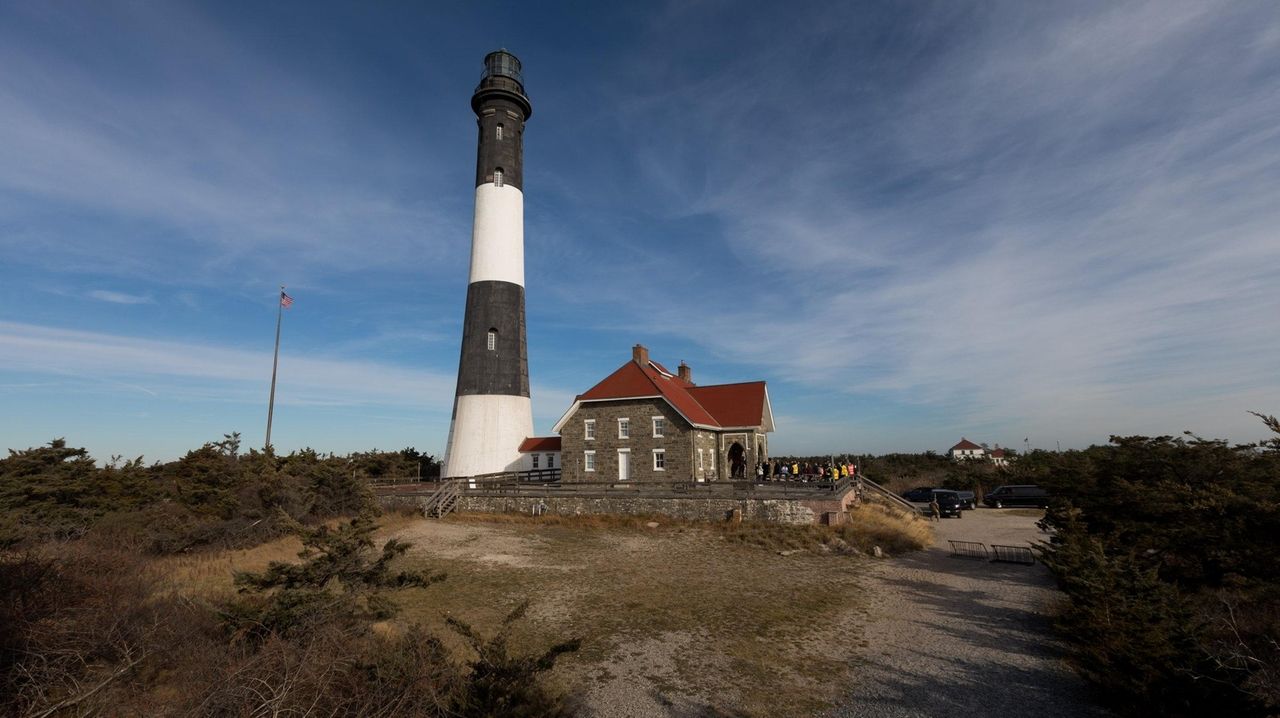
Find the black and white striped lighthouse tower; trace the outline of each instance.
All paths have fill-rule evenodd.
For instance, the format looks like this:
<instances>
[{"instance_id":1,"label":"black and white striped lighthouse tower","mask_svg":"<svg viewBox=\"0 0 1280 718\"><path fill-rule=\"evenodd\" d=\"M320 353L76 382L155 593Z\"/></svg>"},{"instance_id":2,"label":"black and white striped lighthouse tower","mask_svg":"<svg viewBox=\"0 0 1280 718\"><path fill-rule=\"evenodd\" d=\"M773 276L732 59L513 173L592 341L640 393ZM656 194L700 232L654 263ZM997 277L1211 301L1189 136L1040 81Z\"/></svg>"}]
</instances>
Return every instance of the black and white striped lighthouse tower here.
<instances>
[{"instance_id":1,"label":"black and white striped lighthouse tower","mask_svg":"<svg viewBox=\"0 0 1280 718\"><path fill-rule=\"evenodd\" d=\"M470 271L455 401L443 471L445 477L473 476L518 468L520 442L533 435L526 348L523 225L523 128L533 109L523 87L520 60L501 49L486 56L484 74L470 101L479 129L474 218Z\"/></svg>"}]
</instances>

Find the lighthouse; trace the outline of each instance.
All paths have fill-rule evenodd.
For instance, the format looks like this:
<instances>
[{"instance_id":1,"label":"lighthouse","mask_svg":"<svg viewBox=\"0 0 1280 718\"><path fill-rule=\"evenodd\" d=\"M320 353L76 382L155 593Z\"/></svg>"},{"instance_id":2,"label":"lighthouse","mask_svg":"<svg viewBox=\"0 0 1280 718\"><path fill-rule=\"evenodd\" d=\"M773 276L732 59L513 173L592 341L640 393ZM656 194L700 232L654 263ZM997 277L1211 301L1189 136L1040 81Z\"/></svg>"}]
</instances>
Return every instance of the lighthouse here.
<instances>
[{"instance_id":1,"label":"lighthouse","mask_svg":"<svg viewBox=\"0 0 1280 718\"><path fill-rule=\"evenodd\" d=\"M520 61L505 49L486 54L484 73L470 101L478 126L475 203L470 265L456 393L442 476L463 477L516 469L520 460L518 446L533 433L526 350L523 220L523 129L533 109L524 89Z\"/></svg>"}]
</instances>

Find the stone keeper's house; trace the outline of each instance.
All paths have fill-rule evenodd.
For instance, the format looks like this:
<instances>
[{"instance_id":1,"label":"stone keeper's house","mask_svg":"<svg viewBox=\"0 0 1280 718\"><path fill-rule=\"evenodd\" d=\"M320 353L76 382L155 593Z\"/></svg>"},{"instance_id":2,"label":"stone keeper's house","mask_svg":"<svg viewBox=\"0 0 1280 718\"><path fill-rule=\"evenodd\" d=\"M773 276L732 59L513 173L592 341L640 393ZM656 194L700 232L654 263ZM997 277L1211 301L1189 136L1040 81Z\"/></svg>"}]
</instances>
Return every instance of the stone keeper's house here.
<instances>
[{"instance_id":1,"label":"stone keeper's house","mask_svg":"<svg viewBox=\"0 0 1280 718\"><path fill-rule=\"evenodd\" d=\"M768 434L775 429L765 381L702 386L693 384L690 368L682 363L675 375L650 358L646 347L635 345L632 359L579 397L552 429L560 435L562 482L660 481L664 482L728 480L737 476L754 476L754 465L768 458Z\"/></svg>"}]
</instances>

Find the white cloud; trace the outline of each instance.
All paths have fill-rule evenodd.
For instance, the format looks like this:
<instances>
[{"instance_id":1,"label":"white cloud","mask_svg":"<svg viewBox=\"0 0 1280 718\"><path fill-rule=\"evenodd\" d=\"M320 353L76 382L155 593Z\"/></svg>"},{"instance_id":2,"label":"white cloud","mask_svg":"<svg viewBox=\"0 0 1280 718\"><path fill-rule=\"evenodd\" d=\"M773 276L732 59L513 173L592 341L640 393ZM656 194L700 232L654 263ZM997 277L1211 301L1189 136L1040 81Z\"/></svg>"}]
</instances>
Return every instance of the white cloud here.
<instances>
[{"instance_id":1,"label":"white cloud","mask_svg":"<svg viewBox=\"0 0 1280 718\"><path fill-rule=\"evenodd\" d=\"M272 353L196 343L145 339L0 321L0 361L8 370L41 374L53 374L103 380L153 393L163 384L165 393L209 400L260 402L270 379ZM277 401L282 403L336 406L357 405L419 406L425 411L448 412L452 405L455 377L369 361L339 360L285 351L281 354Z\"/></svg>"},{"instance_id":2,"label":"white cloud","mask_svg":"<svg viewBox=\"0 0 1280 718\"><path fill-rule=\"evenodd\" d=\"M106 290L93 290L87 293L90 298L110 303L131 305L134 304L145 304L154 302L150 296L133 295L121 292Z\"/></svg>"},{"instance_id":3,"label":"white cloud","mask_svg":"<svg viewBox=\"0 0 1280 718\"><path fill-rule=\"evenodd\" d=\"M787 36L765 57L731 58L727 67L633 102L632 130L702 138L708 149L699 173L671 174L686 164L674 151L649 157L656 179L688 196L685 211L710 213L725 225L724 240L741 265L725 270L730 280L674 302L644 276L619 294L646 296L646 329L679 333L728 359L763 364L777 377L929 410L953 424L1023 426L1076 443L1103 440L1109 431L1168 433L1186 428L1244 439L1261 435L1246 409L1280 405L1280 382L1272 358L1280 354L1280 210L1272 190L1280 180L1280 66L1271 48L1279 21L1268 11L1208 12L1202 4L1153 2L1063 9L1028 6L977 15L976 26L927 38L929 45L898 47L889 58L928 57L925 68L888 93L861 93L864 76L835 77L815 99L812 83L787 83L813 55L798 53ZM739 98L775 110L766 124L747 112L725 113ZM825 25L837 35L856 19L844 16ZM658 108L680 107L682 128ZM689 321L690 304L717 308Z\"/></svg>"},{"instance_id":4,"label":"white cloud","mask_svg":"<svg viewBox=\"0 0 1280 718\"><path fill-rule=\"evenodd\" d=\"M118 6L77 17L31 9L58 32L73 34L95 18L119 28L119 37L99 37L80 54L69 54L59 45L0 31L0 136L0 215L18 230L0 236L0 246L27 262L54 268L148 277L181 276L184 283L224 284L231 271L242 279L264 267L288 267L295 283L313 273L420 264L424 269L465 260L465 247L447 239L466 235L465 208L449 206L430 172L409 176L431 159L422 156L418 165L400 162L405 146L381 135L349 137L351 113L366 111L313 75L288 71L241 38L229 35L197 10L172 6L135 9ZM117 66L101 67L85 59L111 51L113 42L131 42L131 61L152 58L155 73L139 78ZM88 215L101 219L82 231L49 220L31 199L73 209L64 222ZM117 234L110 221L125 221L138 230ZM417 185L419 192L405 196L404 189Z\"/></svg>"}]
</instances>

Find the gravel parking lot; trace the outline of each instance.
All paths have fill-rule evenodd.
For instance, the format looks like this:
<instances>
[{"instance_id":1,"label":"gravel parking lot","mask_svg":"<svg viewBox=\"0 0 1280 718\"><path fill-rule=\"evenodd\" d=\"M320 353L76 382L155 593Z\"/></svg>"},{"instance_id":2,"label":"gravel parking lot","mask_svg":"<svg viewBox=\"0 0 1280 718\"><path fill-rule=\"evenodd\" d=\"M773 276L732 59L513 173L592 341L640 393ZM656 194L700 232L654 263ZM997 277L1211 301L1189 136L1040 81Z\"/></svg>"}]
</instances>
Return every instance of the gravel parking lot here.
<instances>
[{"instance_id":1,"label":"gravel parking lot","mask_svg":"<svg viewBox=\"0 0 1280 718\"><path fill-rule=\"evenodd\" d=\"M934 547L926 551L878 564L867 579L871 600L864 629L866 641L857 683L829 717L1020 716L1043 718L1110 715L1093 704L1082 681L1062 662L1060 646L1052 639L1048 616L1052 603L1060 597L1043 565L1029 566L950 557L948 539L1023 546L1046 537L1035 525L1039 511L981 508L964 512L961 519L941 519Z\"/></svg>"}]
</instances>

